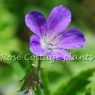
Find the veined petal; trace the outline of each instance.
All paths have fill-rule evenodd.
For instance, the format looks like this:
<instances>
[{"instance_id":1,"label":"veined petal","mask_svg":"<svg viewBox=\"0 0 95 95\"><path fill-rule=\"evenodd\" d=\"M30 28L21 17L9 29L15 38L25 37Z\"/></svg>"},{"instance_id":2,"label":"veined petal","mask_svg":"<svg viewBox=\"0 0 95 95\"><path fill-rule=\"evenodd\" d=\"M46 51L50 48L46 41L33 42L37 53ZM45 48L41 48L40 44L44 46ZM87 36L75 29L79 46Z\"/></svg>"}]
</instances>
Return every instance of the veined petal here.
<instances>
[{"instance_id":1,"label":"veined petal","mask_svg":"<svg viewBox=\"0 0 95 95\"><path fill-rule=\"evenodd\" d=\"M50 30L50 32L56 32L56 34L63 31L69 24L71 20L71 14L70 10L65 7L61 5L59 6L58 6L52 9L52 10L49 16L47 23L48 30Z\"/></svg>"},{"instance_id":2,"label":"veined petal","mask_svg":"<svg viewBox=\"0 0 95 95\"><path fill-rule=\"evenodd\" d=\"M33 11L29 12L28 14L26 14L25 18L25 22L28 28L33 32L40 37L41 37L43 29L42 30L42 26L46 23L46 20L43 14L39 12L35 11Z\"/></svg>"},{"instance_id":3,"label":"veined petal","mask_svg":"<svg viewBox=\"0 0 95 95\"><path fill-rule=\"evenodd\" d=\"M33 34L30 38L30 49L32 53L38 56L44 56L47 52L47 50L43 49L40 43L40 38L38 36L34 35Z\"/></svg>"},{"instance_id":4,"label":"veined petal","mask_svg":"<svg viewBox=\"0 0 95 95\"><path fill-rule=\"evenodd\" d=\"M59 43L58 47L61 48L65 49L69 49L82 48L86 41L82 32L79 30L75 28L72 28L68 30L64 32L63 32L60 43Z\"/></svg>"},{"instance_id":5,"label":"veined petal","mask_svg":"<svg viewBox=\"0 0 95 95\"><path fill-rule=\"evenodd\" d=\"M56 50L58 49L54 50L48 53L48 54L51 59L57 60L61 60L65 61L72 60L71 54L70 54L64 50Z\"/></svg>"}]
</instances>

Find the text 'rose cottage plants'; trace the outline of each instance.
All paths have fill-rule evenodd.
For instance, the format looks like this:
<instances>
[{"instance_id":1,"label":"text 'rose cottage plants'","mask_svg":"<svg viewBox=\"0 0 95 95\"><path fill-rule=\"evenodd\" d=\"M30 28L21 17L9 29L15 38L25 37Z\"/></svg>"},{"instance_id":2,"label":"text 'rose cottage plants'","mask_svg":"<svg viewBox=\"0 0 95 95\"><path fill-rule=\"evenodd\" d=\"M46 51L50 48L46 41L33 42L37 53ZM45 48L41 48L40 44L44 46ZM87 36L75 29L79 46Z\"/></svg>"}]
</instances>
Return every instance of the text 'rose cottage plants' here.
<instances>
[{"instance_id":1,"label":"text 'rose cottage plants'","mask_svg":"<svg viewBox=\"0 0 95 95\"><path fill-rule=\"evenodd\" d=\"M54 60L61 60L65 61L70 60L72 59L71 55L64 49L71 49L82 48L86 41L85 40L83 33L79 30L75 28L70 28L72 29L65 30L70 23L71 21L71 14L70 10L65 7L61 5L52 9L52 10L49 16L47 21L43 14L37 11L32 11L27 14L26 14L25 18L25 22L28 28L33 32L34 32L34 36L33 34L30 38L30 49L32 53L38 56L45 56L46 54L51 58ZM32 84L30 86L29 90L31 93L30 87L33 91L33 87L32 85L33 83L33 78L32 80ZM39 83L39 80L36 81Z\"/></svg>"}]
</instances>

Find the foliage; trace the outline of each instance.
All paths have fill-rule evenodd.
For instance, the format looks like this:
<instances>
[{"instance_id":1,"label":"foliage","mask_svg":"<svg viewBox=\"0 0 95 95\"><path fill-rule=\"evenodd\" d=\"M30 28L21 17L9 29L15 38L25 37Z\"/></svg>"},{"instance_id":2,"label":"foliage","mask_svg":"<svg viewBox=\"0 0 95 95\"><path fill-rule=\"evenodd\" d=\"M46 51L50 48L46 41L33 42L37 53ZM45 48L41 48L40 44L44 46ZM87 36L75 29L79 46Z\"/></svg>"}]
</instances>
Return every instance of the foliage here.
<instances>
[{"instance_id":1,"label":"foliage","mask_svg":"<svg viewBox=\"0 0 95 95\"><path fill-rule=\"evenodd\" d=\"M86 95L91 95L91 88L87 89L87 90L85 94Z\"/></svg>"},{"instance_id":2,"label":"foliage","mask_svg":"<svg viewBox=\"0 0 95 95\"><path fill-rule=\"evenodd\" d=\"M69 50L72 54L73 55L81 56L84 55L84 57L87 53L89 55L86 59L88 60L79 60L67 62L66 63L57 61L56 62L51 64L50 61L42 61L42 65L41 63L42 68L40 74L40 80L43 85L44 89L41 90L38 85L36 88L37 89L34 94L35 95L95 95L95 77L94 73L95 61L95 39L94 35L95 27L95 0L79 0L81 1L75 0L45 0L47 1L41 0L0 0L0 95L23 95L24 92L18 92L20 93L15 92L18 91L21 86L21 84L18 80L22 79L25 75L26 74L30 72L35 67L31 66L34 64L37 65L37 60L33 60L29 59L30 60L25 60L24 58L26 54L29 54L28 57L29 58L34 55L30 52L29 47L29 39L32 34L27 28L24 22L24 20L25 14L32 10L36 10L40 11L45 14L46 18L47 18L49 13L52 8L58 5L63 5L67 7L71 10L72 14L72 21L70 26L68 27L74 27L79 28L84 32L86 39L86 44L83 49L79 49L71 51ZM20 55L23 58L20 60L13 60L9 59L10 57L15 55L16 57ZM93 57L93 60L90 59ZM91 87L88 89L86 88Z\"/></svg>"}]
</instances>

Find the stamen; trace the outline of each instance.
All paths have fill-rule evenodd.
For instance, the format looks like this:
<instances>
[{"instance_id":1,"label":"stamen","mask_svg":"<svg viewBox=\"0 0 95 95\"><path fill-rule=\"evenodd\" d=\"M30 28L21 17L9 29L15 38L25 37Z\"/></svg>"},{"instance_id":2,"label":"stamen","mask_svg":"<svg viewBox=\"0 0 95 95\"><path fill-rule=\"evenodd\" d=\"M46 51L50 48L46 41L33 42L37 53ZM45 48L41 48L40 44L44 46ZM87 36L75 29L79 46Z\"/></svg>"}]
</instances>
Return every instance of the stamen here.
<instances>
[{"instance_id":1,"label":"stamen","mask_svg":"<svg viewBox=\"0 0 95 95\"><path fill-rule=\"evenodd\" d=\"M46 32L45 35L46 37Z\"/></svg>"},{"instance_id":2,"label":"stamen","mask_svg":"<svg viewBox=\"0 0 95 95\"><path fill-rule=\"evenodd\" d=\"M50 42L54 41L57 36L56 36L52 38L49 42Z\"/></svg>"},{"instance_id":3,"label":"stamen","mask_svg":"<svg viewBox=\"0 0 95 95\"><path fill-rule=\"evenodd\" d=\"M51 46L55 46L54 45L50 43Z\"/></svg>"},{"instance_id":4,"label":"stamen","mask_svg":"<svg viewBox=\"0 0 95 95\"><path fill-rule=\"evenodd\" d=\"M48 50L54 50L52 48L48 48Z\"/></svg>"},{"instance_id":5,"label":"stamen","mask_svg":"<svg viewBox=\"0 0 95 95\"><path fill-rule=\"evenodd\" d=\"M61 34L60 36L60 34L56 36L56 33L54 32L50 33L44 33L43 39L41 40L42 46L44 49L51 50L59 48L58 47L58 43L63 39L60 39Z\"/></svg>"}]
</instances>

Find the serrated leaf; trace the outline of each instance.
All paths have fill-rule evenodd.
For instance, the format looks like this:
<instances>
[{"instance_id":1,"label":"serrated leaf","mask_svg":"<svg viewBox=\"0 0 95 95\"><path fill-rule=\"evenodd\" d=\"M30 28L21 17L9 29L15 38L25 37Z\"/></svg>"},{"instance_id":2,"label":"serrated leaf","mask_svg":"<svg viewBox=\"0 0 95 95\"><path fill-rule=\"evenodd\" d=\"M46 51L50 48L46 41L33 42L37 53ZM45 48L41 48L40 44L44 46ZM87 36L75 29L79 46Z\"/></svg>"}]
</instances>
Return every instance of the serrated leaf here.
<instances>
[{"instance_id":1,"label":"serrated leaf","mask_svg":"<svg viewBox=\"0 0 95 95\"><path fill-rule=\"evenodd\" d=\"M87 89L87 90L85 94L86 95L91 95L91 88Z\"/></svg>"},{"instance_id":2,"label":"serrated leaf","mask_svg":"<svg viewBox=\"0 0 95 95\"><path fill-rule=\"evenodd\" d=\"M84 90L86 86L90 81L87 79L92 76L92 75L95 70L95 68L92 69L89 69L80 73L80 74L73 78L68 81L66 85L63 83L56 91L53 95L76 95L76 93L82 90L83 88Z\"/></svg>"}]
</instances>

